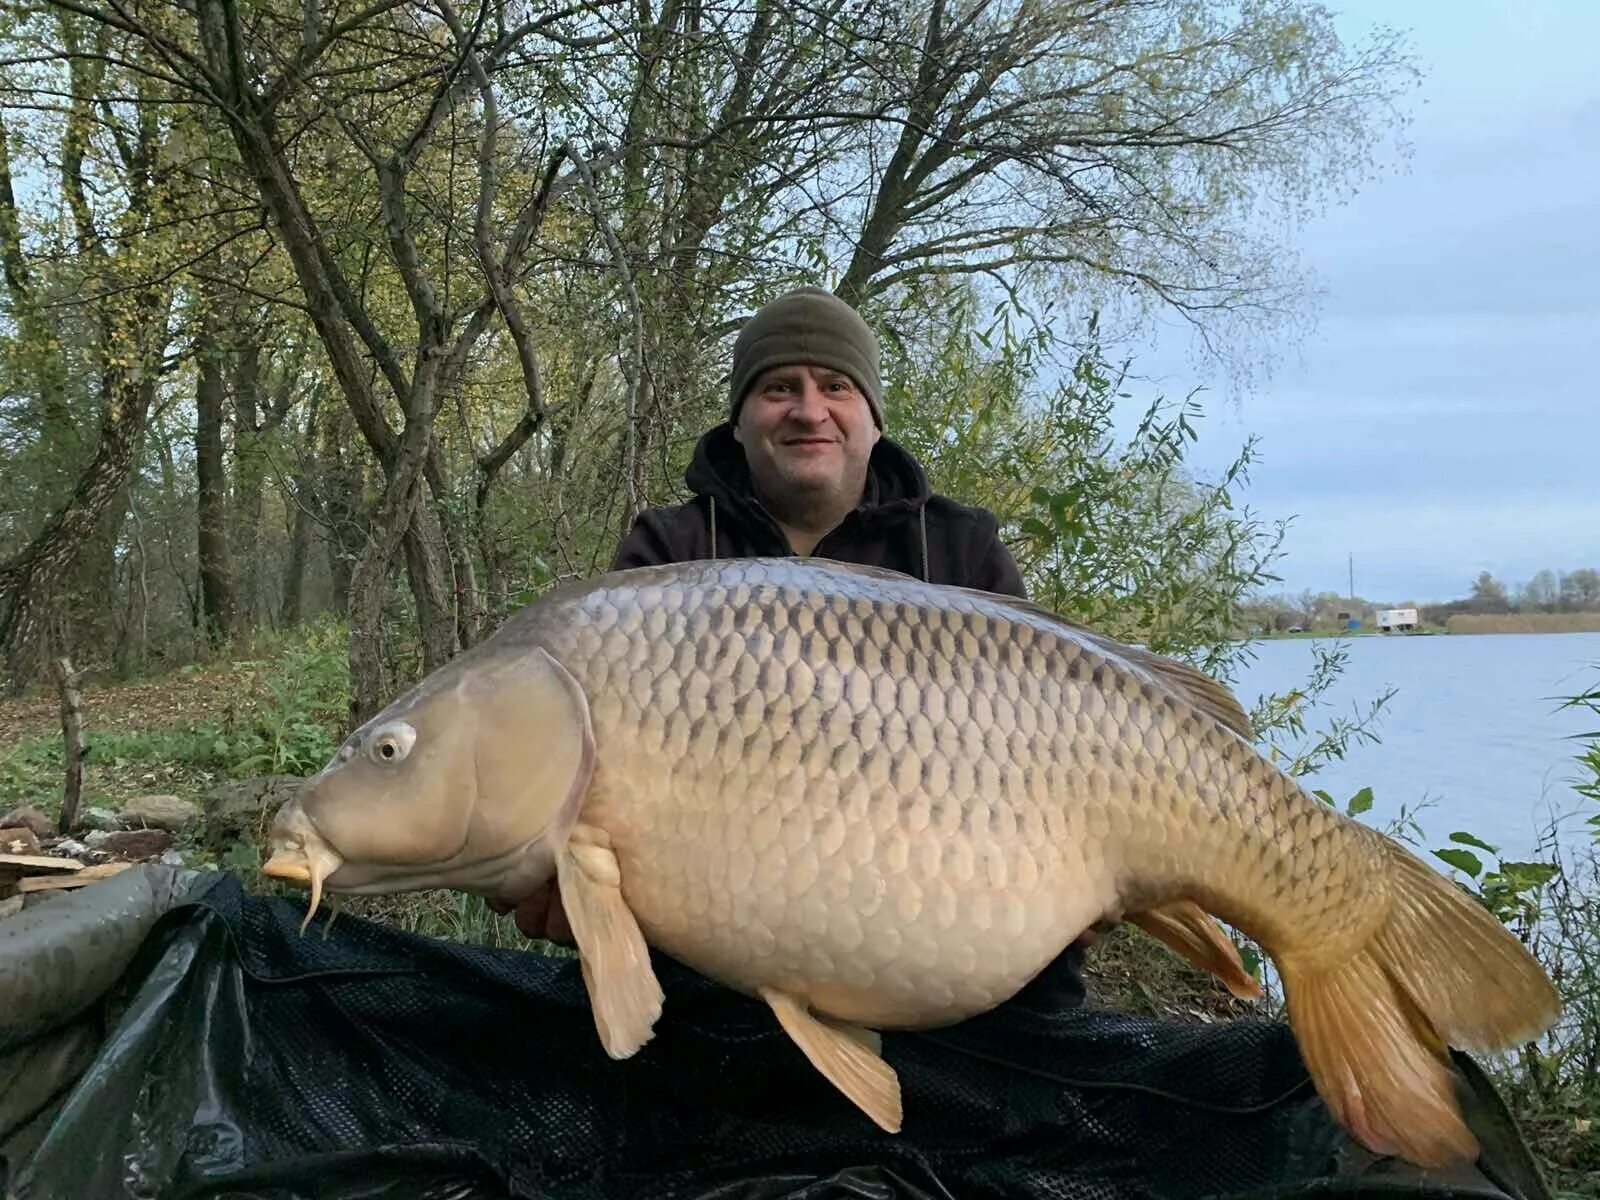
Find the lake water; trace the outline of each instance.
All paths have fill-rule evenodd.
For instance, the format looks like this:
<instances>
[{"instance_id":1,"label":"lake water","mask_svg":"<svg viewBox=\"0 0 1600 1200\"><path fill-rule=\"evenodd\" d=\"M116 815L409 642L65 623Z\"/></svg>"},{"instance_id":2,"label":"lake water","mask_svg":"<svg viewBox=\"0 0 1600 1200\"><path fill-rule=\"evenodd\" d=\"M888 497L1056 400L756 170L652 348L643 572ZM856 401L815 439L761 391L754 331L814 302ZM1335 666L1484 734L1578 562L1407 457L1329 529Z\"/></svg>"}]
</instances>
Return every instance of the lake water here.
<instances>
[{"instance_id":1,"label":"lake water","mask_svg":"<svg viewBox=\"0 0 1600 1200\"><path fill-rule=\"evenodd\" d=\"M1595 730L1600 718L1580 708L1557 711L1562 699L1594 686L1600 661L1600 633L1575 634L1354 637L1345 642L1349 652L1344 672L1307 719L1308 728L1323 729L1334 714L1354 716L1390 687L1396 692L1376 720L1380 742L1353 741L1344 758L1327 764L1308 777L1309 787L1325 789L1341 803L1362 787L1372 787L1375 806L1363 819L1381 828L1408 807L1424 831L1426 850L1444 846L1451 831L1466 830L1497 846L1508 859L1528 856L1555 815L1577 812L1562 822L1562 841L1589 833L1583 821L1600 809L1573 791L1579 745L1571 736ZM1234 690L1247 709L1265 692L1282 692L1307 682L1315 660L1311 641L1287 639L1254 644L1255 660L1236 669Z\"/></svg>"}]
</instances>

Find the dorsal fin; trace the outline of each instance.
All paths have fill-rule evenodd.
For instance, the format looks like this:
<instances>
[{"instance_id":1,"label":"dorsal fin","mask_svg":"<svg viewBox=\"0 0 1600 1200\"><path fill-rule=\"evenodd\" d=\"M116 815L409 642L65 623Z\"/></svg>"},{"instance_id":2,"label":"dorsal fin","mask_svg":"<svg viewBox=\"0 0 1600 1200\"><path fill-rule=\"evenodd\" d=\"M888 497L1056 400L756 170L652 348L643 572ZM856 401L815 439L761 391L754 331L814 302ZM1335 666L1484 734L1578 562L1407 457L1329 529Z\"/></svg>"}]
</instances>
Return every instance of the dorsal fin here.
<instances>
[{"instance_id":1,"label":"dorsal fin","mask_svg":"<svg viewBox=\"0 0 1600 1200\"><path fill-rule=\"evenodd\" d=\"M1089 641L1109 656L1122 659L1153 674L1165 685L1242 738L1252 740L1253 734L1248 715L1229 688L1197 668L1180 660L1121 642L1089 627L1053 612L1034 602L998 595L1006 605L1062 626L1082 639ZM991 593L977 592L987 597Z\"/></svg>"},{"instance_id":2,"label":"dorsal fin","mask_svg":"<svg viewBox=\"0 0 1600 1200\"><path fill-rule=\"evenodd\" d=\"M1145 666L1160 676L1176 690L1184 694L1199 708L1247 741L1254 738L1248 715L1235 695L1222 683L1187 663L1137 648L1122 646L1116 652Z\"/></svg>"}]
</instances>

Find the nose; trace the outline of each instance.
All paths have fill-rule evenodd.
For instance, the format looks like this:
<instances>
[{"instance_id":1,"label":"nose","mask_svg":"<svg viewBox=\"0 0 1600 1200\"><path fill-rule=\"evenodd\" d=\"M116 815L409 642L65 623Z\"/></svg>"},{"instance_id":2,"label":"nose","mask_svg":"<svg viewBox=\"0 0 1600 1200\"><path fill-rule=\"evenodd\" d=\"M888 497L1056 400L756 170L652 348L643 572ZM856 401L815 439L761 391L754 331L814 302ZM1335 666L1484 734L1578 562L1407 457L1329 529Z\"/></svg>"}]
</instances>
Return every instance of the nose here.
<instances>
[{"instance_id":1,"label":"nose","mask_svg":"<svg viewBox=\"0 0 1600 1200\"><path fill-rule=\"evenodd\" d=\"M815 381L808 377L803 379L789 406L789 415L791 420L808 425L820 424L828 418L829 413L823 393Z\"/></svg>"}]
</instances>

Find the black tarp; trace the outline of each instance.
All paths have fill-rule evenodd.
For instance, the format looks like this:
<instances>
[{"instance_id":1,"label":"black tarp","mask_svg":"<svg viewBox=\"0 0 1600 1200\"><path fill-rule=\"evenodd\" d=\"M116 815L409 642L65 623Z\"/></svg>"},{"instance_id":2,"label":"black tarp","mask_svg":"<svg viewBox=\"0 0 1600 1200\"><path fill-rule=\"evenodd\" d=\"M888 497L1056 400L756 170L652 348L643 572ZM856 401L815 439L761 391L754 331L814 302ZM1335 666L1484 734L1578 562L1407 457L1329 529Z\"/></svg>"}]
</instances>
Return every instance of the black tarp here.
<instances>
[{"instance_id":1,"label":"black tarp","mask_svg":"<svg viewBox=\"0 0 1600 1200\"><path fill-rule=\"evenodd\" d=\"M631 1061L611 1062L600 1049L575 959L441 942L347 916L297 932L305 902L248 895L232 875L186 875L167 886L112 983L81 1004L55 997L55 1023L0 1012L0 1067L14 1103L0 1103L0 1171L14 1200L144 1197L285 1200L676 1197L709 1200L838 1196L866 1200L1011 1197L1084 1199L1411 1196L1541 1199L1545 1194L1513 1132L1498 1124L1492 1092L1482 1092L1473 1120L1496 1153L1476 1182L1426 1181L1352 1151L1316 1100L1286 1027L1259 1019L1200 1025L1090 1010L1048 1011L1018 1003L940 1033L885 1036L884 1054L902 1075L905 1131L882 1134L811 1069L764 1008L658 955L656 966L668 999L654 1039ZM17 1104L30 1079L39 1104Z\"/></svg>"}]
</instances>

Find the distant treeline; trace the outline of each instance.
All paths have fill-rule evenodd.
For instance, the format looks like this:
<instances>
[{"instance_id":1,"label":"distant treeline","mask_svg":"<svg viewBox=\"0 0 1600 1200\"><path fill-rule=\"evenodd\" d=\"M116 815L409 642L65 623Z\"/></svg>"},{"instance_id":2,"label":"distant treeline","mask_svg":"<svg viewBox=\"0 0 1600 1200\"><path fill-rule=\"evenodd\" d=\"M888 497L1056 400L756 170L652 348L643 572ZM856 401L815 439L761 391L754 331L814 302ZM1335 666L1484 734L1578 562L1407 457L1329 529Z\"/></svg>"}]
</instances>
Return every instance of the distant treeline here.
<instances>
[{"instance_id":1,"label":"distant treeline","mask_svg":"<svg viewBox=\"0 0 1600 1200\"><path fill-rule=\"evenodd\" d=\"M1243 633L1275 633L1343 627L1353 618L1370 627L1384 609L1415 608L1422 627L1447 627L1453 631L1484 630L1492 623L1497 631L1513 631L1512 626L1536 627L1541 631L1556 629L1586 630L1595 628L1600 621L1583 619L1588 616L1600 616L1600 569L1589 567L1568 571L1542 570L1527 581L1508 586L1485 570L1470 585L1466 596L1445 601L1373 600L1325 591L1261 596L1239 606ZM1524 618L1559 614L1577 618L1573 621L1507 621L1485 622L1485 618Z\"/></svg>"}]
</instances>

